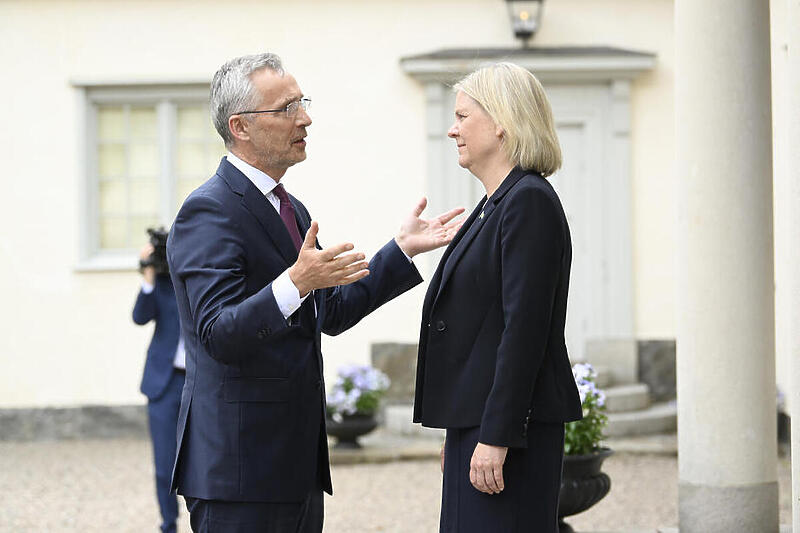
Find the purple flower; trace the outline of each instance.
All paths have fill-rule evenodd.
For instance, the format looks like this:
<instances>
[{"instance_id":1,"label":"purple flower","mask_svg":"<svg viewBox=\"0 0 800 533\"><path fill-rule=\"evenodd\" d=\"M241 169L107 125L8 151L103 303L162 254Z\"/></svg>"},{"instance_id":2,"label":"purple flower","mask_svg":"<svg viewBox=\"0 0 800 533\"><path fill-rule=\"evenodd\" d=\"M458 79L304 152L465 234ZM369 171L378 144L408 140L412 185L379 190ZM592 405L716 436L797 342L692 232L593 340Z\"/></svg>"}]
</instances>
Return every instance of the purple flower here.
<instances>
[{"instance_id":1,"label":"purple flower","mask_svg":"<svg viewBox=\"0 0 800 533\"><path fill-rule=\"evenodd\" d=\"M328 396L328 410L335 417L344 414L356 414L358 401L364 393L371 393L379 398L388 388L390 384L389 378L382 372L368 365L351 365L344 365L338 369L337 378Z\"/></svg>"}]
</instances>

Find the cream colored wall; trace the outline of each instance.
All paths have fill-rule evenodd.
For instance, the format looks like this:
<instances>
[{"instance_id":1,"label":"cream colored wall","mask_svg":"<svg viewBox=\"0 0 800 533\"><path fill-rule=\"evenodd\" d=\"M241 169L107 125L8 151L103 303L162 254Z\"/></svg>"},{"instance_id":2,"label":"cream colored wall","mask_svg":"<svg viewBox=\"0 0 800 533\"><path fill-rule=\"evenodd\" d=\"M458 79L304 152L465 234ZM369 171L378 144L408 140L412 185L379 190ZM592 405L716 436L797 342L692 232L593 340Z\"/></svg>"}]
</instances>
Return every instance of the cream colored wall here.
<instances>
[{"instance_id":1,"label":"cream colored wall","mask_svg":"<svg viewBox=\"0 0 800 533\"><path fill-rule=\"evenodd\" d=\"M641 2L619 1L590 2L583 0L560 0L545 3L545 17L537 43L551 45L605 45L628 49L652 52L658 56L655 71L643 75L634 82L631 98L632 119L631 138L632 153L633 249L634 294L635 302L634 326L637 338L674 338L674 268L673 257L675 248L674 213L673 68L673 0L657 0Z\"/></svg>"},{"instance_id":2,"label":"cream colored wall","mask_svg":"<svg viewBox=\"0 0 800 533\"><path fill-rule=\"evenodd\" d=\"M70 79L208 79L225 59L266 49L279 53L306 93L314 99L307 161L290 170L283 183L304 201L320 224L323 244L349 240L370 254L391 237L403 215L425 191L424 96L420 86L401 71L398 58L443 48L516 46L500 0L315 1L299 2L0 2L1 63L5 126L0 129L0 149L5 168L0 218L4 228L0 246L0 289L7 303L0 312L0 403L2 407L142 402L137 388L150 329L134 326L129 316L139 283L136 272L106 273L77 272L83 179L79 96ZM672 21L671 0L552 0L546 3L542 30L536 45L608 45L657 53L658 69L634 83L632 159L637 336L650 338L673 336ZM424 285L399 298L339 338L324 340L328 381L342 362L368 362L370 341L415 341ZM427 274L431 267L423 259L421 265Z\"/></svg>"}]
</instances>

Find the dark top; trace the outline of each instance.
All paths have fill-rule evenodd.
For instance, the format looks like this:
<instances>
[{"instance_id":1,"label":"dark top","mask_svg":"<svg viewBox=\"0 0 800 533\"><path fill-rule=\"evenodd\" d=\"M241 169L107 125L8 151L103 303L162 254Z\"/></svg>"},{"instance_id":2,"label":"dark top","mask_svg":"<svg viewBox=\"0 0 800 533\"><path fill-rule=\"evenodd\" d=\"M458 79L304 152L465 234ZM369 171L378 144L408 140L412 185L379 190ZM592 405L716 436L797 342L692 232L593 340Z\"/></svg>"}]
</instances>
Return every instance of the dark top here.
<instances>
[{"instance_id":1,"label":"dark top","mask_svg":"<svg viewBox=\"0 0 800 533\"><path fill-rule=\"evenodd\" d=\"M149 400L156 400L163 394L172 375L175 355L180 336L180 327L175 294L171 280L168 274L160 274L156 276L153 292L147 294L140 290L135 303L132 314L133 320L136 324L143 325L152 320L156 321L152 339L149 346L140 388L142 393L146 395Z\"/></svg>"},{"instance_id":2,"label":"dark top","mask_svg":"<svg viewBox=\"0 0 800 533\"><path fill-rule=\"evenodd\" d=\"M417 369L414 421L430 427L457 428L480 426L480 443L511 447L527 447L527 426L531 419L547 422L563 422L581 419L582 411L566 348L564 333L571 258L570 234L561 203L551 185L537 173L514 168L483 207L483 198L443 255L424 300Z\"/></svg>"}]
</instances>

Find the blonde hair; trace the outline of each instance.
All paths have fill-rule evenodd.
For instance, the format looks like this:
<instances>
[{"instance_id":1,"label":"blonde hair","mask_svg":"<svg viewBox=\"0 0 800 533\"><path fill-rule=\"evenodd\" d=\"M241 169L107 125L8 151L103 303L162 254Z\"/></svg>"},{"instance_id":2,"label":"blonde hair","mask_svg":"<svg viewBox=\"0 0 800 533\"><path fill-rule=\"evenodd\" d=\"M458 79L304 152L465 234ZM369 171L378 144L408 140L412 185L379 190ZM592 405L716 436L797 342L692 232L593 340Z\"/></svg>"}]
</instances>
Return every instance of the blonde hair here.
<instances>
[{"instance_id":1,"label":"blonde hair","mask_svg":"<svg viewBox=\"0 0 800 533\"><path fill-rule=\"evenodd\" d=\"M561 167L562 159L561 150L555 128L551 106L541 84L531 72L515 64L508 62L502 62L480 68L466 76L453 87L457 91L462 91L480 104L503 130L503 149L511 162L527 170L533 170L545 176L550 176Z\"/></svg>"}]
</instances>

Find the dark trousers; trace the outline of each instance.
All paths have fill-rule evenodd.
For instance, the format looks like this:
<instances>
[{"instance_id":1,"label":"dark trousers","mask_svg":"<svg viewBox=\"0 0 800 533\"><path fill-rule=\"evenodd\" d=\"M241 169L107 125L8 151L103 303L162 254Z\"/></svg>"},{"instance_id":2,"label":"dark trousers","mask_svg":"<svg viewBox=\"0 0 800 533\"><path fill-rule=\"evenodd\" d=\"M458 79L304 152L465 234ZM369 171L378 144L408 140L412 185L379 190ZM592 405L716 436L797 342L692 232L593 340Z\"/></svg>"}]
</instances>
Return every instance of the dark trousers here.
<instances>
[{"instance_id":1,"label":"dark trousers","mask_svg":"<svg viewBox=\"0 0 800 533\"><path fill-rule=\"evenodd\" d=\"M323 491L315 490L303 502L293 503L245 502L234 502L214 500L208 500L186 497L187 508L190 513L191 528L194 533L321 533L324 515L323 502Z\"/></svg>"},{"instance_id":2,"label":"dark trousers","mask_svg":"<svg viewBox=\"0 0 800 533\"><path fill-rule=\"evenodd\" d=\"M148 401L148 417L154 457L156 492L162 519L161 529L162 533L175 533L178 514L177 498L175 494L170 494L170 486L172 471L175 461L177 442L177 422L182 390L185 378L184 373L174 372L169 382L161 396Z\"/></svg>"},{"instance_id":3,"label":"dark trousers","mask_svg":"<svg viewBox=\"0 0 800 533\"><path fill-rule=\"evenodd\" d=\"M446 435L440 533L531 533L558 533L557 512L563 460L564 424L551 424L531 421L528 428L527 448L509 448L503 470L505 488L501 493L492 495L481 492L472 486L469 477L470 461L478 440L480 428L448 429Z\"/></svg>"}]
</instances>

